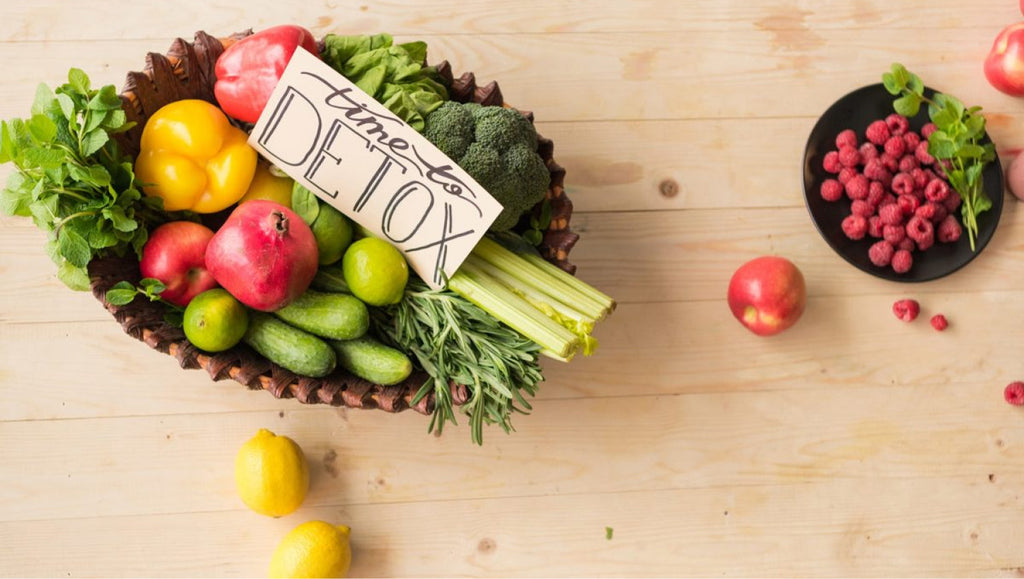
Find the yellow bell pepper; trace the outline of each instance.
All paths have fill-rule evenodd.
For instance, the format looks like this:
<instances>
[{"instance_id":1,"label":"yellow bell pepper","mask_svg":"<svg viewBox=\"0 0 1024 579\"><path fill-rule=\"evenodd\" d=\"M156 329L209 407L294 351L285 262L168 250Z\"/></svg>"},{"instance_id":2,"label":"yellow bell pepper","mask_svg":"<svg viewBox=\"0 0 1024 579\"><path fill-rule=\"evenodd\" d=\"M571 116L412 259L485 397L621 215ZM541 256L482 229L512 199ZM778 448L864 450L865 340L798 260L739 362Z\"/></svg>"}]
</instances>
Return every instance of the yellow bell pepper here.
<instances>
[{"instance_id":1,"label":"yellow bell pepper","mask_svg":"<svg viewBox=\"0 0 1024 579\"><path fill-rule=\"evenodd\" d=\"M225 114L213 104L198 99L187 99L171 103L161 108L146 122L141 139L140 152L135 163L135 174L146 195L162 197L166 211L189 210L201 213L213 213L227 208L239 200L246 192L254 176L258 154L248 145L246 132L231 125Z\"/></svg>"}]
</instances>

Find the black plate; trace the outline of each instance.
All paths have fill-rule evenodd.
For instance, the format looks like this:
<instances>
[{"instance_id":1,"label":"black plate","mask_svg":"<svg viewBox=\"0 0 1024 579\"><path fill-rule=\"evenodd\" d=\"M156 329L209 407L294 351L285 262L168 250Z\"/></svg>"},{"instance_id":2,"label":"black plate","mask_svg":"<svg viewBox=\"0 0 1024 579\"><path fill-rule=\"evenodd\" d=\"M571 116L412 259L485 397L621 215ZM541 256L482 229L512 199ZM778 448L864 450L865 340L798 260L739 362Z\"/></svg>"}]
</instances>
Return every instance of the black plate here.
<instances>
[{"instance_id":1,"label":"black plate","mask_svg":"<svg viewBox=\"0 0 1024 579\"><path fill-rule=\"evenodd\" d=\"M820 185L826 179L835 176L826 172L822 165L824 155L835 148L835 138L844 128L857 131L859 143L865 141L864 132L870 123L893 113L893 98L880 83L855 90L835 102L820 118L811 132L806 145L803 167L805 198L809 212L819 232L829 245L849 263L870 274L884 279L901 282L922 282L937 279L955 272L973 260L988 244L997 226L1003 206L1003 175L1000 163L996 160L987 165L983 173L984 189L992 202L992 208L978 216L978 234L976 238L976 250L972 252L966 230L956 243L937 243L924 252L913 252L914 262L912 268L904 274L898 274L890 267L878 267L870 262L868 248L877 240L869 237L856 241L847 238L841 228L841 221L850 214L850 202L845 198L835 202L825 201L820 194ZM926 106L922 106L919 114L910 120L911 128L919 132L929 120ZM925 88L926 95L934 94L934 90ZM991 142L987 134L982 142Z\"/></svg>"}]
</instances>

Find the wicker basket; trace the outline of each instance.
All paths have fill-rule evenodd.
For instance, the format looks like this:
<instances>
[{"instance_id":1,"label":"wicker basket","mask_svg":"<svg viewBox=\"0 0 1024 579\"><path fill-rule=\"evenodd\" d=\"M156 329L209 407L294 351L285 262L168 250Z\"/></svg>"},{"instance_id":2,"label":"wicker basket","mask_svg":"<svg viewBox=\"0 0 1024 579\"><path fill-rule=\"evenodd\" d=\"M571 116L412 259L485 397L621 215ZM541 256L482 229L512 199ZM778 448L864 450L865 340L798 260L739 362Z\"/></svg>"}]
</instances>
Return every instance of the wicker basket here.
<instances>
[{"instance_id":1,"label":"wicker basket","mask_svg":"<svg viewBox=\"0 0 1024 579\"><path fill-rule=\"evenodd\" d=\"M390 386L373 384L339 369L322 379L298 375L274 364L243 344L221 353L210 354L198 349L186 339L182 330L164 322L166 309L163 304L140 298L125 306L115 306L105 300L106 291L119 281L138 282L141 277L137 261L133 258L98 258L89 265L92 291L128 334L157 350L176 357L184 369L204 368L213 380L233 379L251 389L262 389L279 398L294 398L303 403L315 403L398 412L408 408L427 414L433 412L433 395L426 396L413 406L412 399L428 376L418 370L401 384ZM179 38L174 41L166 54L148 53L143 72L129 72L121 96L127 119L137 123L136 127L118 136L119 144L132 156L138 152L142 129L148 116L167 103L188 98L196 98L216 103L213 92L214 68L217 59L228 45L250 34L250 30L224 38L217 38L200 31L191 43ZM552 219L540 248L546 259L574 274L575 268L568 260L568 254L579 237L568 228L573 206L563 190L564 170L553 159L553 143L541 136L539 150L551 174L551 183L547 196L552 208ZM479 87L472 72L455 78L448 63L442 62L435 66L450 88L451 98L458 101L507 106L495 81ZM468 388L452 383L453 400L457 405L466 402L469 396ZM532 114L523 112L532 121Z\"/></svg>"}]
</instances>

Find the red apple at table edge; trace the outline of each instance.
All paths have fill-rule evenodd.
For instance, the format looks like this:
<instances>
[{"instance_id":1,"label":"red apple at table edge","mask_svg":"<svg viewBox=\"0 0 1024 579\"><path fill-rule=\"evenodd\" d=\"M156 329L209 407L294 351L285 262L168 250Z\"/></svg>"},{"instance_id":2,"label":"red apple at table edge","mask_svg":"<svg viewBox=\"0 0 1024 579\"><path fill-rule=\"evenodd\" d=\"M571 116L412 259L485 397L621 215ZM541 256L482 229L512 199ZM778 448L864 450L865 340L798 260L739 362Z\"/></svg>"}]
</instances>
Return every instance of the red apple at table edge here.
<instances>
[{"instance_id":1,"label":"red apple at table edge","mask_svg":"<svg viewBox=\"0 0 1024 579\"><path fill-rule=\"evenodd\" d=\"M205 256L207 247L214 234L212 230L198 223L187 221L174 221L162 225L153 230L144 246L140 263L140 272L144 278L155 278L167 287L159 296L167 302L184 307L197 295L218 285L212 274L206 269Z\"/></svg>"},{"instance_id":2,"label":"red apple at table edge","mask_svg":"<svg viewBox=\"0 0 1024 579\"><path fill-rule=\"evenodd\" d=\"M987 80L995 88L1002 92L1012 96L1024 96L1024 22L1019 22L1005 27L996 37L984 63L984 72Z\"/></svg>"},{"instance_id":3,"label":"red apple at table edge","mask_svg":"<svg viewBox=\"0 0 1024 579\"><path fill-rule=\"evenodd\" d=\"M775 256L761 256L746 262L734 272L728 287L728 301L731 311L740 323L759 336L770 336L786 330L798 321L804 311L806 302L806 285L801 271L790 260Z\"/></svg>"}]
</instances>

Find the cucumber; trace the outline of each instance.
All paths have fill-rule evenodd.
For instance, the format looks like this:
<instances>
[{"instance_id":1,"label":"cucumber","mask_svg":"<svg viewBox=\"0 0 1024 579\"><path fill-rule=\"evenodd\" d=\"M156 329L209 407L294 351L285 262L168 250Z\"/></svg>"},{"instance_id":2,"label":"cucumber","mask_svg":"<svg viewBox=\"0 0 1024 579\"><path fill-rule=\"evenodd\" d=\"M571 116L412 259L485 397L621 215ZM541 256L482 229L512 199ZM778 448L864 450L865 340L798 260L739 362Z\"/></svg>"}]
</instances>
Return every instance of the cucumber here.
<instances>
[{"instance_id":1,"label":"cucumber","mask_svg":"<svg viewBox=\"0 0 1024 579\"><path fill-rule=\"evenodd\" d=\"M338 263L330 266L321 266L318 270L311 284L312 287L319 291L337 293L350 293L349 287L345 281L341 265L342 264Z\"/></svg>"},{"instance_id":2,"label":"cucumber","mask_svg":"<svg viewBox=\"0 0 1024 579\"><path fill-rule=\"evenodd\" d=\"M311 334L292 326L269 314L251 310L249 327L243 339L244 342L271 361L297 374L313 377L322 377L332 372L336 366L337 358L334 350L323 340Z\"/></svg>"},{"instance_id":3,"label":"cucumber","mask_svg":"<svg viewBox=\"0 0 1024 579\"><path fill-rule=\"evenodd\" d=\"M337 353L338 365L344 368L353 374L370 382L383 385L392 385L404 381L412 372L412 364L409 358L400 351L385 345L369 337L365 336L357 339L343 341L331 340L330 344Z\"/></svg>"},{"instance_id":4,"label":"cucumber","mask_svg":"<svg viewBox=\"0 0 1024 579\"><path fill-rule=\"evenodd\" d=\"M367 306L357 298L351 295L339 293L324 293L312 290L307 290L287 306L274 312L275 316L295 327L320 337L341 340L355 339L366 333L370 322Z\"/></svg>"}]
</instances>

